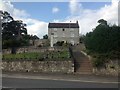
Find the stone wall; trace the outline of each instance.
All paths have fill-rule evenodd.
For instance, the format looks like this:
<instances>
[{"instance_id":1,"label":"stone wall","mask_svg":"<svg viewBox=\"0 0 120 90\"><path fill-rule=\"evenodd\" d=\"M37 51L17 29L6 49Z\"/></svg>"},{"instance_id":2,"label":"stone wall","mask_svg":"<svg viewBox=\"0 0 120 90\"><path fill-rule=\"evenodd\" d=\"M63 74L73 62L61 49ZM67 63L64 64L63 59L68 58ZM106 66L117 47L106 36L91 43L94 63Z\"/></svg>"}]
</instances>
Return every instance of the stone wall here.
<instances>
[{"instance_id":1,"label":"stone wall","mask_svg":"<svg viewBox=\"0 0 120 90\"><path fill-rule=\"evenodd\" d=\"M74 64L72 60L67 60L61 61L63 60L59 61L41 61L27 60L17 60L11 61L6 60L2 61L2 71L17 72L53 72L68 73L73 73L74 71Z\"/></svg>"},{"instance_id":2,"label":"stone wall","mask_svg":"<svg viewBox=\"0 0 120 90\"><path fill-rule=\"evenodd\" d=\"M49 43L50 43L48 39L38 39L34 40L31 40L29 41L30 45L37 47L40 46L50 46Z\"/></svg>"},{"instance_id":3,"label":"stone wall","mask_svg":"<svg viewBox=\"0 0 120 90\"><path fill-rule=\"evenodd\" d=\"M118 76L118 75L120 72L120 65L118 64L118 60L113 60L111 61L107 63L106 63L104 67L96 68L93 69L93 73L99 75L105 75L114 76Z\"/></svg>"},{"instance_id":4,"label":"stone wall","mask_svg":"<svg viewBox=\"0 0 120 90\"><path fill-rule=\"evenodd\" d=\"M16 49L16 53L20 53L31 52L40 52L53 51L53 50L56 51L61 51L68 50L68 48L60 47L53 47L55 48L47 47L36 47L32 46L34 47L31 46L29 47L24 47L18 48ZM10 54L11 53L11 49L3 49L2 52L4 54Z\"/></svg>"},{"instance_id":5,"label":"stone wall","mask_svg":"<svg viewBox=\"0 0 120 90\"><path fill-rule=\"evenodd\" d=\"M118 76L118 75L120 72L120 65L118 64L119 62L118 61L120 60L108 60L110 61L103 66L104 67L100 67L96 68L98 67L93 67L93 74L100 75L105 75L114 76ZM89 54L88 56L87 53L83 51L80 52L82 53L88 57L91 62L92 62L93 56L92 58Z\"/></svg>"}]
</instances>

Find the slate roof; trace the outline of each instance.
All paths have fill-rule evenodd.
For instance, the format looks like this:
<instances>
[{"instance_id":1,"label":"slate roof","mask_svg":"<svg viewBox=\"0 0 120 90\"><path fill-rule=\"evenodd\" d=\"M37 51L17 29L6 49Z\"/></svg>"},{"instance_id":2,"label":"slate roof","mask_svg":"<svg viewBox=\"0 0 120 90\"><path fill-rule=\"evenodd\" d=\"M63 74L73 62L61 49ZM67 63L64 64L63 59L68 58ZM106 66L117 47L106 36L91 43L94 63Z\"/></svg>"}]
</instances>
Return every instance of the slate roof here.
<instances>
[{"instance_id":1,"label":"slate roof","mask_svg":"<svg viewBox=\"0 0 120 90\"><path fill-rule=\"evenodd\" d=\"M77 23L49 23L48 28L79 28L79 24Z\"/></svg>"}]
</instances>

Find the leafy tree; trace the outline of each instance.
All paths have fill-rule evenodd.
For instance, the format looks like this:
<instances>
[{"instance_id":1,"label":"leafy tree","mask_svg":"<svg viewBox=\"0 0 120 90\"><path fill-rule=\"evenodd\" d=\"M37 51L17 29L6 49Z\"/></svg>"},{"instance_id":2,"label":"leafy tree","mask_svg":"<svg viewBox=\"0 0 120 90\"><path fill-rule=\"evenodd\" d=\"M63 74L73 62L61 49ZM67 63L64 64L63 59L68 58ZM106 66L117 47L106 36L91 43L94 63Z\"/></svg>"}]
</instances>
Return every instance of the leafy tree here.
<instances>
[{"instance_id":1,"label":"leafy tree","mask_svg":"<svg viewBox=\"0 0 120 90\"><path fill-rule=\"evenodd\" d=\"M47 34L43 36L43 39L48 39L48 35Z\"/></svg>"},{"instance_id":2,"label":"leafy tree","mask_svg":"<svg viewBox=\"0 0 120 90\"><path fill-rule=\"evenodd\" d=\"M80 43L84 43L84 41L85 35L80 35L80 40L79 38Z\"/></svg>"},{"instance_id":3,"label":"leafy tree","mask_svg":"<svg viewBox=\"0 0 120 90\"><path fill-rule=\"evenodd\" d=\"M94 57L96 58L93 61L93 65L98 66L96 67L103 65L104 65L105 62L107 62L108 58L113 59L120 58L120 27L115 25L111 26L107 25L107 21L106 21L102 19L97 22L100 23L94 30L95 31L87 33L84 40L85 42L85 46L87 50L89 53L90 54Z\"/></svg>"},{"instance_id":4,"label":"leafy tree","mask_svg":"<svg viewBox=\"0 0 120 90\"><path fill-rule=\"evenodd\" d=\"M102 19L97 22L100 22L100 24L96 27L94 31L92 32L87 33L85 39L85 45L88 50L92 52L101 53L105 53L113 51L120 51L120 46L119 48L120 44L120 27L115 25L111 26L107 25L107 21L106 21ZM104 26L103 24L104 22Z\"/></svg>"},{"instance_id":5,"label":"leafy tree","mask_svg":"<svg viewBox=\"0 0 120 90\"><path fill-rule=\"evenodd\" d=\"M5 11L0 11L0 15L2 16L2 23L5 22L9 22L15 19L12 18L14 17L11 17L9 13Z\"/></svg>"},{"instance_id":6,"label":"leafy tree","mask_svg":"<svg viewBox=\"0 0 120 90\"><path fill-rule=\"evenodd\" d=\"M65 41L58 41L53 45L56 46L63 46L64 42Z\"/></svg>"},{"instance_id":7,"label":"leafy tree","mask_svg":"<svg viewBox=\"0 0 120 90\"><path fill-rule=\"evenodd\" d=\"M10 48L8 47L12 48L12 51L10 52L15 53L15 47L21 46L21 42L22 44L21 40L23 39L23 36L27 35L27 29L25 28L26 26L27 25L22 22L24 21L18 20L14 20L10 15L8 12L3 12L3 16L2 29L2 41L3 43L2 44L3 48Z\"/></svg>"},{"instance_id":8,"label":"leafy tree","mask_svg":"<svg viewBox=\"0 0 120 90\"><path fill-rule=\"evenodd\" d=\"M99 23L103 25L107 25L107 21L103 19L99 19L101 20L98 20L98 24Z\"/></svg>"}]
</instances>

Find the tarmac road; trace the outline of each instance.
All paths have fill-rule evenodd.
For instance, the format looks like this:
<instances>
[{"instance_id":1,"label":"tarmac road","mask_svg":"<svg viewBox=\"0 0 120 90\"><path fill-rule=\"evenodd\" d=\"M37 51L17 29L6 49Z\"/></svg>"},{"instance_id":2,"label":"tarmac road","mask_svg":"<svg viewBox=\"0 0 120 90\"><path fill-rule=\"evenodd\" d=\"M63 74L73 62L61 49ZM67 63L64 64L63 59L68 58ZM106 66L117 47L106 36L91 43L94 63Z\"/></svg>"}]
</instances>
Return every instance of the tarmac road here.
<instances>
[{"instance_id":1,"label":"tarmac road","mask_svg":"<svg viewBox=\"0 0 120 90\"><path fill-rule=\"evenodd\" d=\"M32 75L22 74L24 75L16 74L3 74L2 83L2 87L5 88L118 88L118 82L113 78L115 77L108 77L92 76L83 76L85 75L78 76L74 76L73 78L73 75L45 75L47 74L43 75Z\"/></svg>"}]
</instances>

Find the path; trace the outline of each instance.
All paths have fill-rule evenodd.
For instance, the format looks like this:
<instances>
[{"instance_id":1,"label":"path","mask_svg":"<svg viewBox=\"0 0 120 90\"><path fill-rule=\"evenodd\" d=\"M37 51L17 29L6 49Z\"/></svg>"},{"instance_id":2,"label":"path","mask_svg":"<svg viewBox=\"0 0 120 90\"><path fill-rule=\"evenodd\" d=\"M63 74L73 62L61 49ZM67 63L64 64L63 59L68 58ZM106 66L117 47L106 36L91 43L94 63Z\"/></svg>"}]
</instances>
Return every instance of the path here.
<instances>
[{"instance_id":1,"label":"path","mask_svg":"<svg viewBox=\"0 0 120 90\"><path fill-rule=\"evenodd\" d=\"M88 57L83 54L82 52L81 54L81 49L79 44L78 46L74 46L72 47L73 53L73 55L75 59L75 73L78 74L92 74L92 65Z\"/></svg>"}]
</instances>

